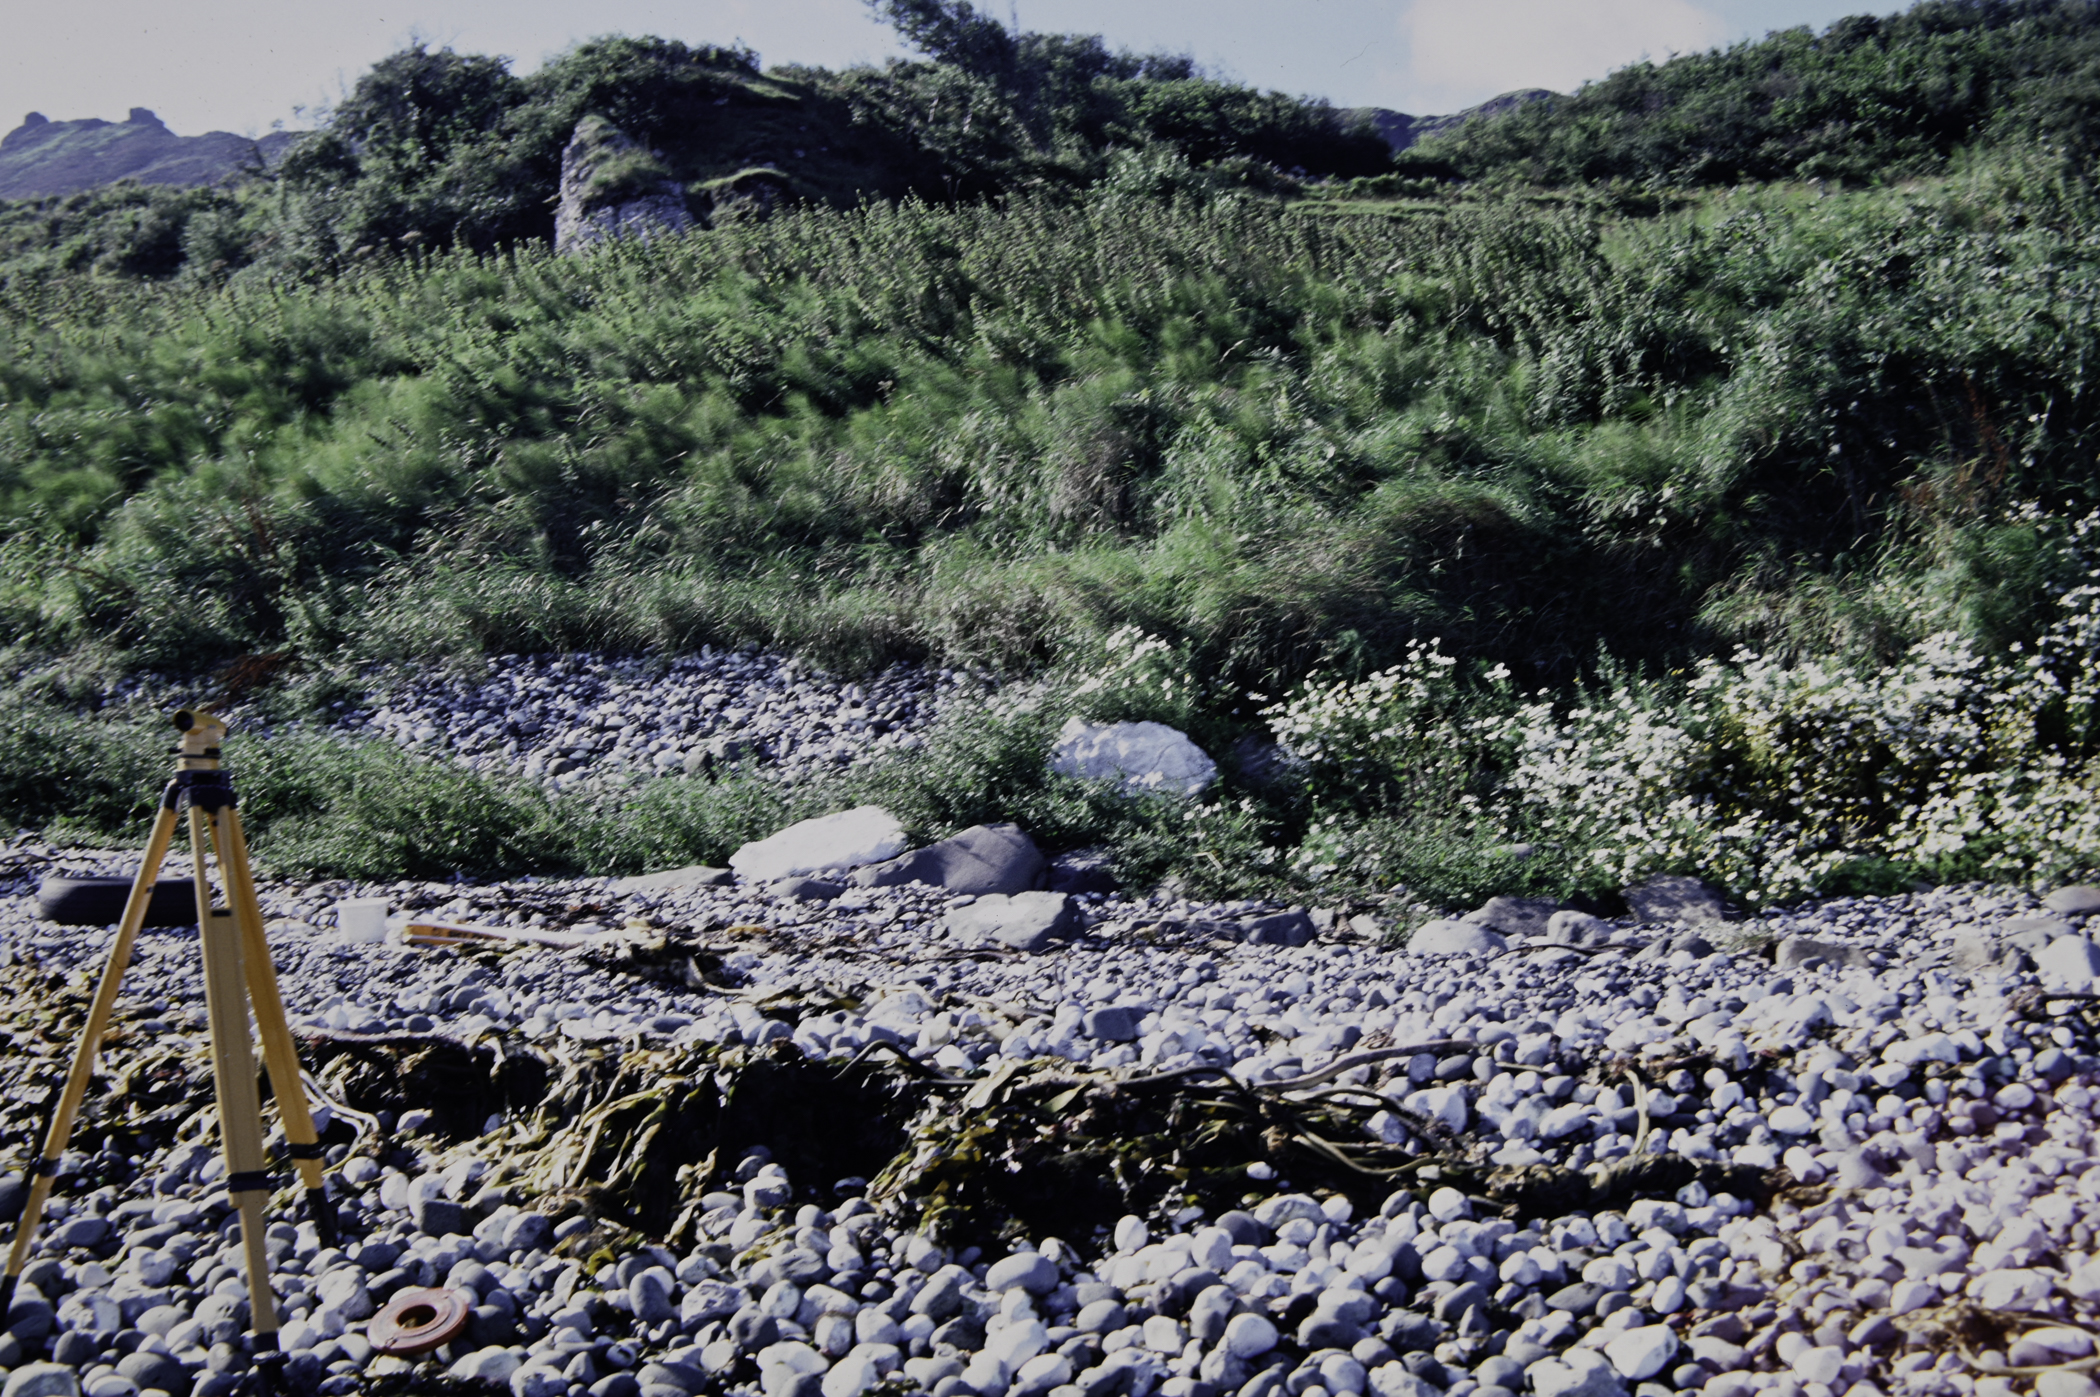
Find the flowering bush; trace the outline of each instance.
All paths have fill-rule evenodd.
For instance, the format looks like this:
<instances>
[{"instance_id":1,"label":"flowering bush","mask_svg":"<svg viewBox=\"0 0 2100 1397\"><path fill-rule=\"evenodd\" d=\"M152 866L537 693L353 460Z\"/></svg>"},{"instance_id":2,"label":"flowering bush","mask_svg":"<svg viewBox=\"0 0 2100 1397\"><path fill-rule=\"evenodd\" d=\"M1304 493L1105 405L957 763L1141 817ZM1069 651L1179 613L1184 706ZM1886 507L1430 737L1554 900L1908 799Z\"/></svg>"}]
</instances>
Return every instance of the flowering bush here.
<instances>
[{"instance_id":1,"label":"flowering bush","mask_svg":"<svg viewBox=\"0 0 2100 1397\"><path fill-rule=\"evenodd\" d=\"M1788 664L1746 650L1665 683L1612 672L1572 701L1515 697L1500 667L1469 688L1435 641L1413 647L1405 664L1355 683L1313 679L1264 714L1279 739L1304 762L1317 813L1291 864L1313 879L1364 861L1370 844L1330 813L1345 804L1442 819L1464 837L1536 840L1555 849L1577 883L1619 887L1656 872L1700 872L1754 904L1795 898L1844 881L1850 868L1871 865L1906 875L2048 881L2100 867L2100 801L2095 801L2095 738L2100 712L2100 584L2065 589L2054 621L2035 646L1987 656L1953 633L1930 636L1883 670L1816 662ZM2088 519L2067 546L2100 536Z\"/></svg>"}]
</instances>

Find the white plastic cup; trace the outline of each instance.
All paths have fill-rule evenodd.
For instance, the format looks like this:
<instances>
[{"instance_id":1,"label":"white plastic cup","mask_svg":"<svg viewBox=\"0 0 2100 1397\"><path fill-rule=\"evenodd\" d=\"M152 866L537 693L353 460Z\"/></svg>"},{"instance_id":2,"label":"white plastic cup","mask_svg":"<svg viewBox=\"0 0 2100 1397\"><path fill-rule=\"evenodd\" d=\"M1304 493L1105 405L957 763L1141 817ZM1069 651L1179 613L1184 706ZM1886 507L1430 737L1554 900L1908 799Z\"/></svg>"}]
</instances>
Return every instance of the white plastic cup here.
<instances>
[{"instance_id":1,"label":"white plastic cup","mask_svg":"<svg viewBox=\"0 0 2100 1397\"><path fill-rule=\"evenodd\" d=\"M337 926L342 939L353 944L375 944L383 942L387 937L389 904L384 898L347 899L338 903L336 909Z\"/></svg>"}]
</instances>

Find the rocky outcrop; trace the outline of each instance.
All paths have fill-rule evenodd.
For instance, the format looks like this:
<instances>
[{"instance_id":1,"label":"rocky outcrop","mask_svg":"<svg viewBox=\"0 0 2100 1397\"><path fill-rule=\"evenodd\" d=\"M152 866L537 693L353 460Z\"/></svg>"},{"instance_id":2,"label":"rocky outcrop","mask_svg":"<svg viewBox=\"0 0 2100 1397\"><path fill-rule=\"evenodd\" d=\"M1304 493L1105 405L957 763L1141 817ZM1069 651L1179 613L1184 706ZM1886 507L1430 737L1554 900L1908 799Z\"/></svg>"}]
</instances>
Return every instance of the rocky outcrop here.
<instances>
[{"instance_id":1,"label":"rocky outcrop","mask_svg":"<svg viewBox=\"0 0 2100 1397\"><path fill-rule=\"evenodd\" d=\"M602 118L590 115L579 122L563 154L555 243L557 253L577 252L612 238L633 237L646 242L656 237L687 232L696 225L680 184L671 178L659 154L645 147Z\"/></svg>"},{"instance_id":2,"label":"rocky outcrop","mask_svg":"<svg viewBox=\"0 0 2100 1397\"><path fill-rule=\"evenodd\" d=\"M0 199L27 199L67 195L128 179L150 184L184 187L211 184L274 164L302 132L274 132L258 140L221 131L188 138L174 134L147 108L133 108L124 123L93 119L55 121L31 111L20 126L0 139Z\"/></svg>"}]
</instances>

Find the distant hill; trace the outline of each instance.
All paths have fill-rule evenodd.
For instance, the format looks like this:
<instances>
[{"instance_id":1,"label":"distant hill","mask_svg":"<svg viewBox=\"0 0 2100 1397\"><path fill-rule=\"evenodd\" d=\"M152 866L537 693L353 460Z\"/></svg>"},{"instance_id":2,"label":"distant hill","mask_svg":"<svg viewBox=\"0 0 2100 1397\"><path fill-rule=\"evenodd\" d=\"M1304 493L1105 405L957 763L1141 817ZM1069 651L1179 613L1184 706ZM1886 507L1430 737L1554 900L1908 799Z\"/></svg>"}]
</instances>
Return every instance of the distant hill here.
<instances>
[{"instance_id":1,"label":"distant hill","mask_svg":"<svg viewBox=\"0 0 2100 1397\"><path fill-rule=\"evenodd\" d=\"M1496 116L1535 102L1547 101L1561 95L1547 89L1520 89L1497 96L1477 105L1449 115L1419 117L1383 108L1356 108L1346 114L1367 120L1396 154L1420 142L1455 130L1474 118Z\"/></svg>"},{"instance_id":2,"label":"distant hill","mask_svg":"<svg viewBox=\"0 0 2100 1397\"><path fill-rule=\"evenodd\" d=\"M0 199L27 199L66 195L129 179L145 184L184 187L214 184L242 171L275 163L301 132L274 132L257 140L222 131L189 137L175 135L147 108L132 108L126 121L113 123L95 118L53 122L40 113L28 113L21 125L0 139Z\"/></svg>"}]
</instances>

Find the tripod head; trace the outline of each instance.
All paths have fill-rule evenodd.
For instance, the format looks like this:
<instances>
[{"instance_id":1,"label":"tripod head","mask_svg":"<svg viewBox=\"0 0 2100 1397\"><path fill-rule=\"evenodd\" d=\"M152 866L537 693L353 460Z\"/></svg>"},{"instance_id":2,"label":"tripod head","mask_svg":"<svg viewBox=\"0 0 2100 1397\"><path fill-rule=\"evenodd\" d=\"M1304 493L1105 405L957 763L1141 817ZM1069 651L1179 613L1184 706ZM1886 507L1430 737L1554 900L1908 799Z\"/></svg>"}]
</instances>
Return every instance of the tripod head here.
<instances>
[{"instance_id":1,"label":"tripod head","mask_svg":"<svg viewBox=\"0 0 2100 1397\"><path fill-rule=\"evenodd\" d=\"M220 757L221 746L227 730L225 723L206 709L180 709L171 715L171 720L182 736L175 754L184 759L186 764L191 761L215 761Z\"/></svg>"}]
</instances>

